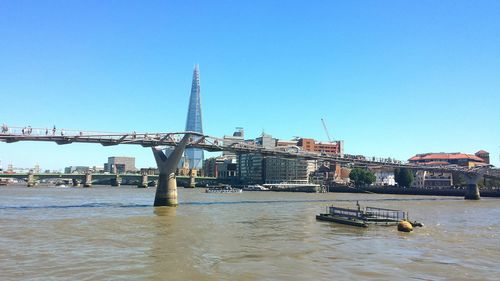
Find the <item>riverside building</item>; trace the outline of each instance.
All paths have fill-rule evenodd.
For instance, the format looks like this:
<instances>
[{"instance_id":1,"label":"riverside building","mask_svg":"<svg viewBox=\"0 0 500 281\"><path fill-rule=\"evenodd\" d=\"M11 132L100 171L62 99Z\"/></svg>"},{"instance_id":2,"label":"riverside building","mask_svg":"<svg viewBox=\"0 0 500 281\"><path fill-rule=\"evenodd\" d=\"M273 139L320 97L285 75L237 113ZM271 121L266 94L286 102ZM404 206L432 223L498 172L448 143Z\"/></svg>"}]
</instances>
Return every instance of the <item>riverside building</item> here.
<instances>
[{"instance_id":1,"label":"riverside building","mask_svg":"<svg viewBox=\"0 0 500 281\"><path fill-rule=\"evenodd\" d=\"M70 167L66 167L65 166L64 173L69 174L75 173L77 174L81 174L85 173L89 171L89 167L87 166L68 166Z\"/></svg>"},{"instance_id":2,"label":"riverside building","mask_svg":"<svg viewBox=\"0 0 500 281\"><path fill-rule=\"evenodd\" d=\"M446 153L442 152L438 153L432 153L418 154L412 157L408 161L411 163L417 164L434 165L456 165L471 168L476 166L480 166L489 164L489 153L483 150L479 150L475 155L462 153Z\"/></svg>"},{"instance_id":3,"label":"riverside building","mask_svg":"<svg viewBox=\"0 0 500 281\"><path fill-rule=\"evenodd\" d=\"M376 178L374 185L381 186L395 186L396 184L394 173L394 169L392 168L388 168L376 167L378 168L374 168L370 169L374 174Z\"/></svg>"},{"instance_id":4,"label":"riverside building","mask_svg":"<svg viewBox=\"0 0 500 281\"><path fill-rule=\"evenodd\" d=\"M208 177L216 177L220 179L235 180L237 179L237 166L235 157L220 156L218 157L209 158L204 161L204 175Z\"/></svg>"},{"instance_id":5,"label":"riverside building","mask_svg":"<svg viewBox=\"0 0 500 281\"><path fill-rule=\"evenodd\" d=\"M264 156L257 153L249 153L247 154L239 154L237 159L238 175L239 180L245 183L255 183L260 184L289 182L290 183L307 183L309 180L309 175L316 167L315 165L316 161L300 159L288 159L276 157ZM266 148L289 149L301 149L297 147L288 147L284 145L279 145L280 141L267 134L263 134L255 139L254 143Z\"/></svg>"},{"instance_id":6,"label":"riverside building","mask_svg":"<svg viewBox=\"0 0 500 281\"><path fill-rule=\"evenodd\" d=\"M116 157L108 157L108 162L104 164L104 171L110 173L116 173L121 174L129 172L134 172L136 171L135 162L135 157L118 157L114 156Z\"/></svg>"},{"instance_id":7,"label":"riverside building","mask_svg":"<svg viewBox=\"0 0 500 281\"><path fill-rule=\"evenodd\" d=\"M225 146L229 146L236 143L243 142L244 140L244 129L240 127L239 126L235 132L234 132L232 136L227 136L226 134L223 138L223 143ZM233 152L227 151L223 151L223 156L230 157L236 157L236 154Z\"/></svg>"},{"instance_id":8,"label":"riverside building","mask_svg":"<svg viewBox=\"0 0 500 281\"><path fill-rule=\"evenodd\" d=\"M338 155L343 158L343 140L331 142L320 142L313 139L305 138L299 138L296 145L306 151L318 152L319 153L331 155Z\"/></svg>"},{"instance_id":9,"label":"riverside building","mask_svg":"<svg viewBox=\"0 0 500 281\"><path fill-rule=\"evenodd\" d=\"M449 187L453 185L453 178L451 173L436 172L432 171L426 171L420 170L415 172L415 178L413 183L413 187L418 188L444 188Z\"/></svg>"}]
</instances>

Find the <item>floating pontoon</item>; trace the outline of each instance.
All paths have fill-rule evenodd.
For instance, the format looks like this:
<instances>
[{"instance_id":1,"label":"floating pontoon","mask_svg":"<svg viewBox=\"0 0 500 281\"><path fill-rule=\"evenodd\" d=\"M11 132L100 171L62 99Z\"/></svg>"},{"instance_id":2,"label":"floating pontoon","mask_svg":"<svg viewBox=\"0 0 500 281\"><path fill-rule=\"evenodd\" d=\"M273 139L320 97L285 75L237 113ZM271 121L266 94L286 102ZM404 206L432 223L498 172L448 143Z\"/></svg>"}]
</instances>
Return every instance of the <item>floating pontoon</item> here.
<instances>
[{"instance_id":1,"label":"floating pontoon","mask_svg":"<svg viewBox=\"0 0 500 281\"><path fill-rule=\"evenodd\" d=\"M334 222L342 224L351 225L361 227L367 227L372 224L392 226L396 225L401 221L408 221L408 213L404 211L372 207L367 207L361 208L357 202L357 209L342 208L333 206L329 206L326 210L327 212L316 215L316 219L318 220ZM421 225L421 224L414 222L415 225Z\"/></svg>"}]
</instances>

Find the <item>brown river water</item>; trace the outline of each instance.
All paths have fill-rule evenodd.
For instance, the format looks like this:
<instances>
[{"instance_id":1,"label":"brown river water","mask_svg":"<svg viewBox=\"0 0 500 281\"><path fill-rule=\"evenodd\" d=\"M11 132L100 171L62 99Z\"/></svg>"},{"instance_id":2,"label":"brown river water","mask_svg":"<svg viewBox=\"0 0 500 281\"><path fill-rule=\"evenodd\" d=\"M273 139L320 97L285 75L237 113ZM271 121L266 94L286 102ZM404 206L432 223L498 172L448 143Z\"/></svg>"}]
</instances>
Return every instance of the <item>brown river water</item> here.
<instances>
[{"instance_id":1,"label":"brown river water","mask_svg":"<svg viewBox=\"0 0 500 281\"><path fill-rule=\"evenodd\" d=\"M457 197L415 196L335 193L319 194L263 192L244 192L240 194L222 194L204 193L203 189L179 189L180 207L152 207L155 189L140 189L132 187L111 187L71 188L7 186L0 188L0 280L367 280L500 280L500 200L485 198L479 201L466 201ZM411 233L399 233L395 227L373 226L362 228L317 221L314 216L330 204L355 208L356 200L367 206L408 210L411 219L425 224Z\"/></svg>"}]
</instances>

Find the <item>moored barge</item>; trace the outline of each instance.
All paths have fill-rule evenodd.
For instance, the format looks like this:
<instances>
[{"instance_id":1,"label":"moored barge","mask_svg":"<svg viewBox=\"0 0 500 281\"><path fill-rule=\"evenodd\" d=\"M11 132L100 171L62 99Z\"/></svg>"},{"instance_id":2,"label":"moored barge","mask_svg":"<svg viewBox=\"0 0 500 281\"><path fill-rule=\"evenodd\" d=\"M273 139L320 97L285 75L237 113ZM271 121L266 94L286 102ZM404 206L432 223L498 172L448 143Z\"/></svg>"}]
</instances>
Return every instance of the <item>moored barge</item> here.
<instances>
[{"instance_id":1,"label":"moored barge","mask_svg":"<svg viewBox=\"0 0 500 281\"><path fill-rule=\"evenodd\" d=\"M357 209L343 208L332 206L327 207L326 213L322 213L315 216L317 220L326 221L361 227L368 227L370 224L385 225L389 226L396 225L401 221L408 221L408 213L400 210L398 210L370 207L361 208L359 204L357 204Z\"/></svg>"}]
</instances>

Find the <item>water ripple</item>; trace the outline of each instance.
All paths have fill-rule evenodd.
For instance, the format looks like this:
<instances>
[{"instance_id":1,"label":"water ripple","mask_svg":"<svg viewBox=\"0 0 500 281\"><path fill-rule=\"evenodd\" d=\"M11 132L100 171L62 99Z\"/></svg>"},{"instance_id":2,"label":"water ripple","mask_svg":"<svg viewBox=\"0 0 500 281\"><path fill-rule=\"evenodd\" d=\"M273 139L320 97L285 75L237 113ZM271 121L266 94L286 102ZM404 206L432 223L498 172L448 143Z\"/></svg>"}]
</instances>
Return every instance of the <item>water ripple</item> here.
<instances>
[{"instance_id":1,"label":"water ripple","mask_svg":"<svg viewBox=\"0 0 500 281\"><path fill-rule=\"evenodd\" d=\"M295 200L250 200L228 201L204 201L182 202L179 204L184 205L222 205L245 204L285 204L306 203L323 202L327 203L344 202L354 202L358 201L365 202L399 201L454 201L458 200L463 201L463 199L447 198L381 198L379 199L365 199L361 200L347 199L338 199L334 200L330 199L317 199ZM112 203L101 202L99 203L90 203L66 205L41 205L31 206L27 205L19 206L0 206L0 210L7 210L11 209L18 210L47 209L61 209L84 208L135 208L154 207L149 204L134 204Z\"/></svg>"},{"instance_id":2,"label":"water ripple","mask_svg":"<svg viewBox=\"0 0 500 281\"><path fill-rule=\"evenodd\" d=\"M0 210L12 209L19 210L45 209L61 209L84 208L132 208L145 207L149 207L152 205L140 204L129 204L109 203L84 203L86 204L70 205L56 205L34 206L0 206Z\"/></svg>"}]
</instances>

